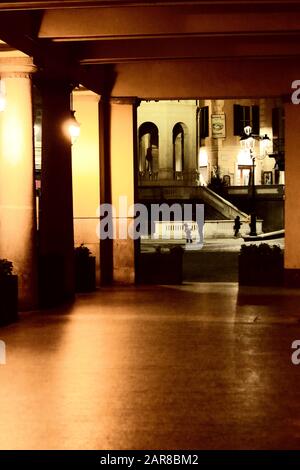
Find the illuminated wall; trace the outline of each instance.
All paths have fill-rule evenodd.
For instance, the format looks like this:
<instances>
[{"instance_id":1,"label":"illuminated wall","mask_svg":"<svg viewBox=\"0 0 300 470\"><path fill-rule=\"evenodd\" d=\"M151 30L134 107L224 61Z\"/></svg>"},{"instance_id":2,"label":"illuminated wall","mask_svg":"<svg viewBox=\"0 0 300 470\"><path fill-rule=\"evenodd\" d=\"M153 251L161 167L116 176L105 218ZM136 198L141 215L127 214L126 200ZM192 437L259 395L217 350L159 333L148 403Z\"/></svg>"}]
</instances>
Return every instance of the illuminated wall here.
<instances>
[{"instance_id":1,"label":"illuminated wall","mask_svg":"<svg viewBox=\"0 0 300 470\"><path fill-rule=\"evenodd\" d=\"M97 280L99 283L99 241L96 234L96 229L98 221L96 215L96 211L100 203L99 174L99 141L98 118L98 106L99 96L87 90L82 90L73 92L73 108L76 112L75 116L80 125L80 135L73 144L72 149L73 192L74 228L74 233L75 247L83 243L88 247L96 258L96 266Z\"/></svg>"},{"instance_id":2,"label":"illuminated wall","mask_svg":"<svg viewBox=\"0 0 300 470\"><path fill-rule=\"evenodd\" d=\"M138 109L138 128L145 122L151 122L157 126L159 135L158 164L160 178L166 179L172 175L173 167L173 130L176 124L181 124L184 131L184 170L187 171L195 169L197 163L196 130L196 108L197 110L196 100L173 100L171 101L166 100L158 102L150 101L142 101Z\"/></svg>"},{"instance_id":3,"label":"illuminated wall","mask_svg":"<svg viewBox=\"0 0 300 470\"><path fill-rule=\"evenodd\" d=\"M229 99L225 100L198 100L198 106L209 106L209 136L201 140L201 144L197 140L197 100L181 100L143 101L138 109L138 129L144 122L151 122L157 126L159 134L158 165L159 171L159 180L167 179L166 175L173 178L173 153L172 130L176 123L183 123L186 131L185 142L185 155L184 170L198 169L200 176L199 184L208 184L211 176L217 168L221 177L229 175L231 185L241 185L248 184L247 178L244 177L239 167L242 165L251 166L252 160L245 152L241 152L240 137L234 135L233 108L234 104L245 106L259 105L260 118L260 135L267 134L272 141L272 108L283 106L280 99ZM275 160L268 157L260 160L259 156L263 154L261 143L257 142L255 147L256 161L256 184L263 184L263 172L272 172L273 181L274 183L274 170ZM212 114L221 114L225 114L226 138L214 138L212 134ZM139 166L140 171L145 169L145 159L143 154ZM140 147L140 151L145 153L145 149ZM272 144L268 150L272 151Z\"/></svg>"}]
</instances>

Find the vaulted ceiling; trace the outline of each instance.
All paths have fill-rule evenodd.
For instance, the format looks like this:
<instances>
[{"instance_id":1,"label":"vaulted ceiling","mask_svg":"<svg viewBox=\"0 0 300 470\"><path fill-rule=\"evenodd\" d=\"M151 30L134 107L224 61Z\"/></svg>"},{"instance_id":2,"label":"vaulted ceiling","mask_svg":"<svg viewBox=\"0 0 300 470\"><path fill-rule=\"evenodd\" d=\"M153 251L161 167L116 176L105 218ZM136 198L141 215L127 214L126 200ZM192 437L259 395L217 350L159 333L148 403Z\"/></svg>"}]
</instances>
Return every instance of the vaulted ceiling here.
<instances>
[{"instance_id":1,"label":"vaulted ceiling","mask_svg":"<svg viewBox=\"0 0 300 470\"><path fill-rule=\"evenodd\" d=\"M153 65L161 64L163 71L164 64L184 62L189 64L212 61L256 61L262 60L273 65L277 61L300 62L300 0L242 0L170 1L166 0L154 1L91 0L39 1L27 1L0 2L0 38L11 46L33 56L41 72L45 71L52 76L62 75L71 80L78 80L98 93L110 85L113 77L122 70L129 70L128 65L139 74L143 63L150 70ZM127 64L124 68L119 64Z\"/></svg>"}]
</instances>

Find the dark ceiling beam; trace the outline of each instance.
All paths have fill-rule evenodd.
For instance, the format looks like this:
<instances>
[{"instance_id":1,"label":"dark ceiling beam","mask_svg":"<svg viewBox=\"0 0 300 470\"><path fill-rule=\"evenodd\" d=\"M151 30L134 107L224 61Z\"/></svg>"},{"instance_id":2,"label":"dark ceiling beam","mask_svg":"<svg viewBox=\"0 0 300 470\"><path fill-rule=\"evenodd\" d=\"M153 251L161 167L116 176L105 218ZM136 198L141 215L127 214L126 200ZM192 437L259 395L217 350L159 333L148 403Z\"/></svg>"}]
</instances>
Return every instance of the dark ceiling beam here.
<instances>
[{"instance_id":1,"label":"dark ceiling beam","mask_svg":"<svg viewBox=\"0 0 300 470\"><path fill-rule=\"evenodd\" d=\"M31 56L35 56L38 54L37 37L40 26L41 18L40 12L4 12L0 11L0 39L6 42L10 46L23 52Z\"/></svg>"},{"instance_id":2,"label":"dark ceiling beam","mask_svg":"<svg viewBox=\"0 0 300 470\"><path fill-rule=\"evenodd\" d=\"M277 13L255 16L257 22L253 25L251 14L231 14L226 17L218 11L210 15L201 13L198 8L185 5L181 14L178 7L150 7L143 9L145 16L139 17L140 8L100 8L52 11L0 11L0 39L33 57L41 76L63 78L73 83L80 83L99 94L113 92L114 96L167 97L185 97L212 96L214 84L215 96L221 96L232 79L232 94L238 96L244 92L265 95L268 85L273 97L281 90L287 91L291 81L299 75L300 14ZM59 29L64 33L63 42L53 42L51 36L40 38L39 33L43 32L44 21L46 17L50 28ZM70 34L73 30L84 41L73 44ZM94 27L98 41L91 41ZM112 22L103 22L108 12ZM161 14L163 10L171 12L170 16ZM285 61L289 56L290 61L287 69ZM180 35L179 39L170 38L175 34ZM145 14L155 10L157 15ZM256 81L260 85L255 93ZM218 66L214 60L217 56L219 60ZM273 61L260 59L272 57ZM233 61L243 56L243 60ZM222 80L222 87L217 81ZM141 39L137 38L140 32Z\"/></svg>"},{"instance_id":3,"label":"dark ceiling beam","mask_svg":"<svg viewBox=\"0 0 300 470\"><path fill-rule=\"evenodd\" d=\"M16 0L12 1L2 1L0 4L0 10L11 10L48 9L85 8L92 7L123 6L130 6L153 5L153 1L149 0L65 0L61 1L55 0L33 0L29 1ZM239 9L242 6L251 7L260 7L258 8L269 7L276 8L282 6L285 8L296 8L299 4L299 0L215 0L156 0L155 5L199 5L206 7L238 6Z\"/></svg>"},{"instance_id":4,"label":"dark ceiling beam","mask_svg":"<svg viewBox=\"0 0 300 470\"><path fill-rule=\"evenodd\" d=\"M249 40L249 37L233 38L201 38L163 39L125 40L121 41L115 40L78 43L73 45L76 50L76 56L81 64L95 64L116 63L140 60L172 59L193 58L224 58L281 57L300 56L300 34L283 37L276 35L272 35L268 37L255 37Z\"/></svg>"},{"instance_id":5,"label":"dark ceiling beam","mask_svg":"<svg viewBox=\"0 0 300 470\"><path fill-rule=\"evenodd\" d=\"M300 76L300 62L292 59L278 60L271 59L265 60L254 60L223 61L203 60L162 61L138 62L117 64L115 68L116 78L112 93L116 97L137 96L142 99L194 99L200 97L210 99L276 97L286 95L289 100L292 92L291 85L295 78Z\"/></svg>"},{"instance_id":6,"label":"dark ceiling beam","mask_svg":"<svg viewBox=\"0 0 300 470\"><path fill-rule=\"evenodd\" d=\"M80 83L89 89L97 93L109 92L114 82L114 74L112 65L104 66L93 66L94 74L80 66L72 50L69 45L53 43L48 40L42 40L38 39L37 34L41 18L41 12L6 12L0 11L0 38L7 44L1 44L0 52L6 50L17 49L32 57L36 66L38 67L38 72L33 76L36 82L44 80L64 80L75 86Z\"/></svg>"},{"instance_id":7,"label":"dark ceiling beam","mask_svg":"<svg viewBox=\"0 0 300 470\"><path fill-rule=\"evenodd\" d=\"M117 77L115 72L115 68L114 64L97 64L92 67L88 66L82 66L78 68L77 75L78 83L82 84L88 89L100 95L104 95L109 96L113 88Z\"/></svg>"},{"instance_id":8,"label":"dark ceiling beam","mask_svg":"<svg viewBox=\"0 0 300 470\"><path fill-rule=\"evenodd\" d=\"M170 7L160 7L154 6L150 7L94 8L62 10L49 10L44 13L39 34L39 38L51 39L60 41L106 39L116 39L158 37L181 37L186 36L217 35L262 34L287 33L300 31L300 13L284 11L280 12L273 12L271 7L269 12L265 14L257 14L257 12L249 12L245 14L241 12L224 12L220 14L218 8L212 13L203 13L201 7L197 6L182 5Z\"/></svg>"}]
</instances>

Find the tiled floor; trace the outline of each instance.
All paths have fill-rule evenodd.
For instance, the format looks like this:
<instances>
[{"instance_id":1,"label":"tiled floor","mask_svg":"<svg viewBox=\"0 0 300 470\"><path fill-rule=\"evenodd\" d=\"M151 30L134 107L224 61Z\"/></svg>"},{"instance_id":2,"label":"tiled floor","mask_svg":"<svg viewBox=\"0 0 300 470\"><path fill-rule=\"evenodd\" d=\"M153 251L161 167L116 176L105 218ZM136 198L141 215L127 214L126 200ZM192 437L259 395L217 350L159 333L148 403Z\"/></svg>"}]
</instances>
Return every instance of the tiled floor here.
<instances>
[{"instance_id":1,"label":"tiled floor","mask_svg":"<svg viewBox=\"0 0 300 470\"><path fill-rule=\"evenodd\" d=\"M155 449L300 448L300 367L291 363L291 342L300 338L300 290L243 288L239 293L237 284L190 284L179 287L106 288L95 294L80 297L72 307L45 313L22 315L20 323L0 329L0 338L7 343L7 365L0 365L0 449Z\"/></svg>"}]
</instances>

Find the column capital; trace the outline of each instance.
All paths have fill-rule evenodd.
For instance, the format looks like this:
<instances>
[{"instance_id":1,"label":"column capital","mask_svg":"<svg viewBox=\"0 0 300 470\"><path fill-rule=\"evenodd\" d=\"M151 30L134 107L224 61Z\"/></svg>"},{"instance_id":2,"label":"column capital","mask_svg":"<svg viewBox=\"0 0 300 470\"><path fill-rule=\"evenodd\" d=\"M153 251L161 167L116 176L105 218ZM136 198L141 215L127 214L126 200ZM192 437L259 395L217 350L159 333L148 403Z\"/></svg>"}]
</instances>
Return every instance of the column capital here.
<instances>
[{"instance_id":1,"label":"column capital","mask_svg":"<svg viewBox=\"0 0 300 470\"><path fill-rule=\"evenodd\" d=\"M29 78L37 69L33 62L33 59L30 57L0 57L0 76L3 78L7 77L16 78L21 77L25 77Z\"/></svg>"},{"instance_id":2,"label":"column capital","mask_svg":"<svg viewBox=\"0 0 300 470\"><path fill-rule=\"evenodd\" d=\"M85 99L89 99L90 101L94 101L99 102L100 98L100 96L92 91L88 89L84 88L80 88L78 89L73 89L73 94L76 95L77 98L81 98L81 97Z\"/></svg>"}]
</instances>

